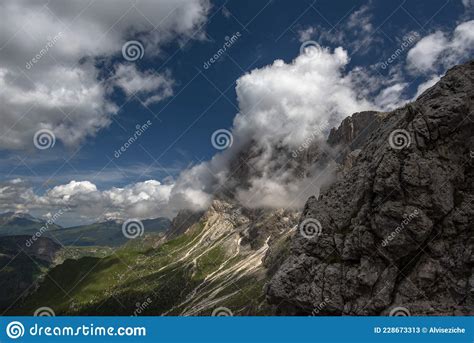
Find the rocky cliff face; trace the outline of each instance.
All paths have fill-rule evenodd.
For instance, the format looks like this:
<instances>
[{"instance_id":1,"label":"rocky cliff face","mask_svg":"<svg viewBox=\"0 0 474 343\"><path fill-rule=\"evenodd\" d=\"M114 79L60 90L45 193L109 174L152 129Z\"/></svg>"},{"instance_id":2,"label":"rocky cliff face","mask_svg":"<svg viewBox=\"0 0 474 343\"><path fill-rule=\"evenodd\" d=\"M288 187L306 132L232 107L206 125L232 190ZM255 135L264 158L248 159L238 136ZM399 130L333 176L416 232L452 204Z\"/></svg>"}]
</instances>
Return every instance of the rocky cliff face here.
<instances>
[{"instance_id":1,"label":"rocky cliff face","mask_svg":"<svg viewBox=\"0 0 474 343\"><path fill-rule=\"evenodd\" d=\"M317 198L311 197L306 204L289 255L268 284L267 295L269 302L274 304L279 314L292 315L367 315L392 314L397 311L407 311L414 315L451 315L472 314L474 285L473 270L473 248L474 180L473 176L474 126L474 62L452 68L435 86L422 94L414 103L378 117L377 129L363 139L364 143L357 141L361 131L349 121L331 134L330 141L337 138L350 145L356 140L354 148L360 149L341 178Z\"/></svg>"},{"instance_id":2,"label":"rocky cliff face","mask_svg":"<svg viewBox=\"0 0 474 343\"><path fill-rule=\"evenodd\" d=\"M196 212L189 210L181 210L172 221L169 229L166 233L166 239L169 240L177 237L185 233L194 223L198 222L203 214L202 212Z\"/></svg>"},{"instance_id":3,"label":"rocky cliff face","mask_svg":"<svg viewBox=\"0 0 474 343\"><path fill-rule=\"evenodd\" d=\"M351 116L343 120L338 128L333 128L330 132L327 140L329 145L338 147L345 152L359 149L366 143L372 132L378 128L386 116L386 114L382 112L370 111L361 112L355 113Z\"/></svg>"}]
</instances>

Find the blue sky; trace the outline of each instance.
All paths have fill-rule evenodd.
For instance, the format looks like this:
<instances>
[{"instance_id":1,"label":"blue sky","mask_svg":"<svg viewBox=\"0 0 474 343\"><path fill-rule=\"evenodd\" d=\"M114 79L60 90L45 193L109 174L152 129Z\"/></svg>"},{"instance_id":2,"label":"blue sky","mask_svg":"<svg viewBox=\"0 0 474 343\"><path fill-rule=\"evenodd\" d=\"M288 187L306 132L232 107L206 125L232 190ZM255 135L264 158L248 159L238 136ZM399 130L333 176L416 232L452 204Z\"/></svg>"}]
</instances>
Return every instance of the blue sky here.
<instances>
[{"instance_id":1,"label":"blue sky","mask_svg":"<svg viewBox=\"0 0 474 343\"><path fill-rule=\"evenodd\" d=\"M407 53L417 42L412 43L386 68L380 67L401 45L408 34L417 33L417 41L438 31L444 33L448 42L458 25L472 19L472 7L469 2L440 0L420 1L263 1L213 1L204 16L198 37L188 33L168 39L151 49L145 40L144 57L134 62L125 61L119 51L93 56L93 64L99 72L98 81L109 78L119 64L133 65L136 70L168 75L173 81L172 89L173 95L159 101L144 105L151 92L129 96L119 87L110 87L105 97L118 108L110 118L110 124L101 126L94 134L88 134L74 144L65 144L59 136L53 148L42 150L23 144L14 147L0 146L1 173L3 182L18 178L32 186L34 193L40 195L55 186L66 184L71 181L88 181L96 185L99 190L120 187L151 179L166 182L178 178L181 170L211 159L218 151L212 146L210 138L213 132L223 128L231 130L234 118L240 109L235 88L237 80L249 71L270 65L278 58L289 64L299 55L302 42L312 40L331 51L340 46L345 49L350 60L344 67L345 72L358 67L368 69L372 78L389 79L397 73L398 83L405 84L401 97L411 99L415 94L419 85L444 72L447 66L440 62L425 73L410 73L407 69ZM118 158L113 155L134 133L137 125L142 125L149 120L153 123L131 147ZM223 46L227 39L239 31L240 37L224 54L206 70L203 65ZM133 30L124 29L123 39L147 40L144 34L133 34ZM382 84L365 96L375 99L386 85ZM10 43L6 37L2 37L2 54L9 54ZM45 58L55 60L55 46ZM46 210L36 206L32 213L43 214ZM62 12L52 6L49 10L59 17ZM4 203L2 209L14 209L14 204ZM76 55L79 63L88 56L85 52L84 56ZM24 70L25 57L18 62ZM457 55L452 61L463 61ZM82 117L78 115L75 120L80 122Z\"/></svg>"}]
</instances>

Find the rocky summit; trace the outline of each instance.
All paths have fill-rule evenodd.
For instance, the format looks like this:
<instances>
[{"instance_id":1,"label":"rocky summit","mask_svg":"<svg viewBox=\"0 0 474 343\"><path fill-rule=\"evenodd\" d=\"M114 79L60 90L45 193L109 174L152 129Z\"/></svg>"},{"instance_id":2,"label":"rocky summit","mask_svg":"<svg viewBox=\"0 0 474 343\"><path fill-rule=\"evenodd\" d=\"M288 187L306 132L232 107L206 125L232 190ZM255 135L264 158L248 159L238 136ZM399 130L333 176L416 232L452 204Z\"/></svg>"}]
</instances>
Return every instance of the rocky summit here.
<instances>
[{"instance_id":1,"label":"rocky summit","mask_svg":"<svg viewBox=\"0 0 474 343\"><path fill-rule=\"evenodd\" d=\"M472 315L474 284L473 271L474 157L474 114L473 110L474 88L474 61L453 68L434 86L427 90L414 102L379 117L376 129L355 147L359 150L342 176L318 197L309 198L304 208L297 231L291 242L290 253L267 285L267 298L280 315L388 315L401 310L413 315ZM352 124L354 117L341 125L340 132L333 132L331 136L352 143L365 129Z\"/></svg>"}]
</instances>

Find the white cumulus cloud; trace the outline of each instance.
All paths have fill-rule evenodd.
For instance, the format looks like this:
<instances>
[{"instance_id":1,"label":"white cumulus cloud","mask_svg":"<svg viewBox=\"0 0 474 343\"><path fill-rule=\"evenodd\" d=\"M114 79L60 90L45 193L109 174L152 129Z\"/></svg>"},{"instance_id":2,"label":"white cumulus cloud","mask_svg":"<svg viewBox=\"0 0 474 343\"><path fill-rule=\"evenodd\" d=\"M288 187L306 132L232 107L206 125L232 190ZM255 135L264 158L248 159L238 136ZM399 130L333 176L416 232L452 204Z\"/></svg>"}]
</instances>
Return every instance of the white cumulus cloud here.
<instances>
[{"instance_id":1,"label":"white cumulus cloud","mask_svg":"<svg viewBox=\"0 0 474 343\"><path fill-rule=\"evenodd\" d=\"M115 85L121 88L125 92L127 96L136 95L140 97L145 97L144 102L146 105L163 100L164 99L173 95L173 89L174 81L168 73L156 74L151 71L140 72L134 64L126 65L122 64L118 66L114 76L115 80Z\"/></svg>"},{"instance_id":2,"label":"white cumulus cloud","mask_svg":"<svg viewBox=\"0 0 474 343\"><path fill-rule=\"evenodd\" d=\"M420 39L414 47L410 49L407 55L407 67L410 72L414 74L428 74L439 71L441 68L445 69L459 63L474 52L474 20L470 20L459 24L451 34L446 33L442 31L437 31Z\"/></svg>"},{"instance_id":3,"label":"white cumulus cloud","mask_svg":"<svg viewBox=\"0 0 474 343\"><path fill-rule=\"evenodd\" d=\"M164 184L155 180L149 180L129 185L121 188L115 187L104 190L99 190L96 185L88 181L72 181L66 184L56 186L41 195L36 194L31 186L25 181L19 179L0 183L0 210L6 211L25 212L54 213L63 208L68 208L68 213L61 219L76 225L82 222L102 221L109 219L118 219L125 220L131 218L154 218L162 216L172 217L175 213L168 205L172 185Z\"/></svg>"},{"instance_id":4,"label":"white cumulus cloud","mask_svg":"<svg viewBox=\"0 0 474 343\"><path fill-rule=\"evenodd\" d=\"M117 75L110 80L100 74L95 62L100 59L109 59L120 55L122 46L129 39L139 39L143 42L145 58L158 56L163 45L173 40L183 42L189 39L199 39L203 37L202 27L205 23L210 5L208 0L144 0L140 1L122 0L108 0L89 2L77 0L66 1L52 0L7 0L0 3L2 18L0 22L0 43L2 56L0 63L1 108L0 149L15 149L32 148L32 137L37 130L44 128L52 130L58 140L67 145L77 144L110 124L111 118L117 111L117 106L107 99L110 82L117 81L119 86L126 89L127 94L136 93L147 103L156 102L172 94L172 79L169 74L152 74L148 71L139 71L128 65L117 68Z\"/></svg>"},{"instance_id":5,"label":"white cumulus cloud","mask_svg":"<svg viewBox=\"0 0 474 343\"><path fill-rule=\"evenodd\" d=\"M330 179L330 175L320 175L320 170L315 169L304 178L296 178L291 168L291 151L303 144L310 137L314 140L323 141L331 128L338 125L342 119L355 112L376 108L374 104L359 97L351 75L343 71L349 60L346 50L339 47L333 51L319 47L313 47L289 63L279 60L268 66L253 70L238 79L236 88L239 110L234 120L232 131L234 143L229 149L214 156L211 161L202 163L182 173L172 190L171 201L180 206L205 209L216 190L232 187L229 176L232 172L229 166L233 159L242 149L255 157L247 161L252 171L245 185L237 185L235 192L241 203L249 207L280 207L285 206L298 207L302 205L309 195L317 194L321 185Z\"/></svg>"}]
</instances>

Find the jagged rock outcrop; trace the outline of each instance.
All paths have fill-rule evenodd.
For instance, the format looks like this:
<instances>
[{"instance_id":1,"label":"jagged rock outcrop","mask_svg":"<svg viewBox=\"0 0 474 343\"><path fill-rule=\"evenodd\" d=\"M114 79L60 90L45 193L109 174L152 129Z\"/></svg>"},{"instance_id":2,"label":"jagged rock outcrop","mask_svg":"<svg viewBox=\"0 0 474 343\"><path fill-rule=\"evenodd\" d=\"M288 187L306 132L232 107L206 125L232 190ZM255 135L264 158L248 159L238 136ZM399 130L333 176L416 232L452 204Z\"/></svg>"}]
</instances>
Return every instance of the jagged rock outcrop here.
<instances>
[{"instance_id":1,"label":"jagged rock outcrop","mask_svg":"<svg viewBox=\"0 0 474 343\"><path fill-rule=\"evenodd\" d=\"M331 129L327 141L328 146L334 147L333 158L340 164L339 171L345 173L350 169L360 152L362 147L367 141L374 130L378 129L382 121L386 114L382 112L370 111L356 112L342 121L339 127Z\"/></svg>"},{"instance_id":2,"label":"jagged rock outcrop","mask_svg":"<svg viewBox=\"0 0 474 343\"><path fill-rule=\"evenodd\" d=\"M199 211L185 210L181 210L172 221L169 229L166 233L166 239L173 239L186 232L186 230L199 220L203 214L203 212Z\"/></svg>"},{"instance_id":3,"label":"jagged rock outcrop","mask_svg":"<svg viewBox=\"0 0 474 343\"><path fill-rule=\"evenodd\" d=\"M474 96L474 61L453 68L434 86L425 92L413 103L384 115L379 124L364 144L357 144L358 153L352 158L352 167L317 199L313 196L306 204L289 255L268 284L267 295L269 302L275 305L279 314L292 315L388 315L394 307L404 307L413 315L451 315L472 314L474 285L473 270L473 248L474 180L473 176L474 126L473 100ZM358 137L351 133L347 135L352 141Z\"/></svg>"},{"instance_id":4,"label":"jagged rock outcrop","mask_svg":"<svg viewBox=\"0 0 474 343\"><path fill-rule=\"evenodd\" d=\"M355 113L351 116L343 120L338 128L334 128L330 131L327 142L332 146L341 146L349 150L359 149L366 143L372 132L379 127L386 115L385 113L373 111L364 111Z\"/></svg>"}]
</instances>

